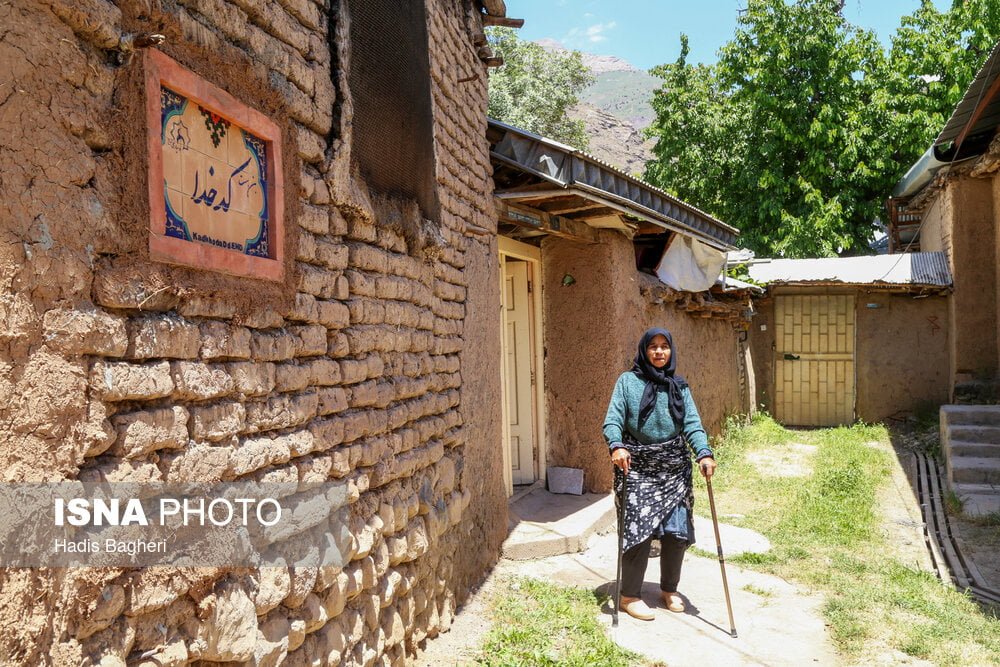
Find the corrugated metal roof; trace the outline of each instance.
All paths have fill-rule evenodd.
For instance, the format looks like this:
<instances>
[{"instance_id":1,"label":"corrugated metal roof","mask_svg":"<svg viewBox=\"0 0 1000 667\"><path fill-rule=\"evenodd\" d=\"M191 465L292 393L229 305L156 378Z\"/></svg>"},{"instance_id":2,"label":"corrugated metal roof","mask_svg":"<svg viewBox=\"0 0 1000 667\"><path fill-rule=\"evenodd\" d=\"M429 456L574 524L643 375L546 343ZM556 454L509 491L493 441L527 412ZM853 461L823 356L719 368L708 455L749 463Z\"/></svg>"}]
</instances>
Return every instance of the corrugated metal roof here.
<instances>
[{"instance_id":1,"label":"corrugated metal roof","mask_svg":"<svg viewBox=\"0 0 1000 667\"><path fill-rule=\"evenodd\" d=\"M972 118L979 103L986 102L985 107L976 121L966 134L968 136L995 129L1000 122L1000 95L992 95L992 99L985 98L986 94L1000 76L1000 43L998 43L971 83L962 100L956 107L941 133L933 144L939 145L955 141Z\"/></svg>"},{"instance_id":2,"label":"corrugated metal roof","mask_svg":"<svg viewBox=\"0 0 1000 667\"><path fill-rule=\"evenodd\" d=\"M749 274L755 281L767 283L826 283L860 285L871 284L927 286L945 287L953 285L945 254L941 252L923 252L888 255L837 258L757 260L749 266Z\"/></svg>"},{"instance_id":3,"label":"corrugated metal roof","mask_svg":"<svg viewBox=\"0 0 1000 667\"><path fill-rule=\"evenodd\" d=\"M698 238L715 247L729 249L734 247L739 230L641 180L634 177L611 165L572 147L489 118L489 129L502 133L502 137L491 149L492 158L568 190L575 189L587 195L602 197L609 202L627 208L629 214Z\"/></svg>"}]
</instances>

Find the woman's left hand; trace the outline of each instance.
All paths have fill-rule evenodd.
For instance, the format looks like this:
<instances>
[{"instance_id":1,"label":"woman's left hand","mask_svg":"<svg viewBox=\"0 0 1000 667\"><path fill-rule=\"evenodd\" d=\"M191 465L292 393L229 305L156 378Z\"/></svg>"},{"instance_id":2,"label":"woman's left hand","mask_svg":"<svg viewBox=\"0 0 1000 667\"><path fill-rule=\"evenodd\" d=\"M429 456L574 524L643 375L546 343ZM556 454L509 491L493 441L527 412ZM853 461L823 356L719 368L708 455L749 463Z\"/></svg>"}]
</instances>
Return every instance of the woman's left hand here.
<instances>
[{"instance_id":1,"label":"woman's left hand","mask_svg":"<svg viewBox=\"0 0 1000 667\"><path fill-rule=\"evenodd\" d=\"M706 479L710 479L713 475L716 468L717 464L713 457L705 457L699 461L699 467L702 474Z\"/></svg>"}]
</instances>

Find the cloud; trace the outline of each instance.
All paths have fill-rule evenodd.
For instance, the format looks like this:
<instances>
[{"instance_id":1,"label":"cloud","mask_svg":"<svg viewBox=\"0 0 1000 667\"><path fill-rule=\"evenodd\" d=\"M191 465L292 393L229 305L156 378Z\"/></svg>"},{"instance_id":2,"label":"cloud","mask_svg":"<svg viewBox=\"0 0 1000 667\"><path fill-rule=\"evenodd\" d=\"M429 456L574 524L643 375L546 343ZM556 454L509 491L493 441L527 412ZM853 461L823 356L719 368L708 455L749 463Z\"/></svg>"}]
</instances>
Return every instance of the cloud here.
<instances>
[{"instance_id":1,"label":"cloud","mask_svg":"<svg viewBox=\"0 0 1000 667\"><path fill-rule=\"evenodd\" d=\"M574 27L569 30L562 41L567 44L578 46L587 43L598 43L606 41L608 38L605 33L615 28L617 24L615 20L605 23L598 23L585 27Z\"/></svg>"},{"instance_id":2,"label":"cloud","mask_svg":"<svg viewBox=\"0 0 1000 667\"><path fill-rule=\"evenodd\" d=\"M610 21L610 22L603 24L598 23L590 26L586 29L586 35L588 40L593 43L605 41L608 38L603 33L616 27L616 21Z\"/></svg>"}]
</instances>

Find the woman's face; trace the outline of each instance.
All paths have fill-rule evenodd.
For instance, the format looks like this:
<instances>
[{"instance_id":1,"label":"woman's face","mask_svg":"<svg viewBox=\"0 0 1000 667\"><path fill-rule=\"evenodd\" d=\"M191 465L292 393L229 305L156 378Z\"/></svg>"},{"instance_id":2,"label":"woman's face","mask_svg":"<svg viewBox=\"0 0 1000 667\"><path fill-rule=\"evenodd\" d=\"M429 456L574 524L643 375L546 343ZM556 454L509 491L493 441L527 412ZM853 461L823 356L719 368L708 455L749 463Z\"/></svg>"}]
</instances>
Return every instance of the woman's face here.
<instances>
[{"instance_id":1,"label":"woman's face","mask_svg":"<svg viewBox=\"0 0 1000 667\"><path fill-rule=\"evenodd\" d=\"M656 368L663 368L669 363L671 355L671 350L664 336L658 334L651 339L646 348L646 355L649 362Z\"/></svg>"}]
</instances>

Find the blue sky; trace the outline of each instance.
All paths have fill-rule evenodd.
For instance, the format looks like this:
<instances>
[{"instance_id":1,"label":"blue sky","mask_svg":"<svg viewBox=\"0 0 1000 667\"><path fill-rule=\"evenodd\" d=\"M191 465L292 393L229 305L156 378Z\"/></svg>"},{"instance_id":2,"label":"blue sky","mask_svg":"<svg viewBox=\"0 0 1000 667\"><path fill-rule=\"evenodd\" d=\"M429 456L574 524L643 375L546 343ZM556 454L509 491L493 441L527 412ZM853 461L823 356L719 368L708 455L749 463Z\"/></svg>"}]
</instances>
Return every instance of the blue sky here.
<instances>
[{"instance_id":1,"label":"blue sky","mask_svg":"<svg viewBox=\"0 0 1000 667\"><path fill-rule=\"evenodd\" d=\"M717 49L733 36L738 10L746 6L746 0L506 0L507 16L526 19L524 27L518 31L522 39L533 40L548 38L557 40L567 47L601 55L616 55L643 69L674 60L679 56L679 35L683 32L690 36L691 62L715 62ZM874 30L886 46L902 16L914 12L921 0L846 0L845 17L856 25ZM951 0L933 0L938 9L947 9Z\"/></svg>"}]
</instances>

